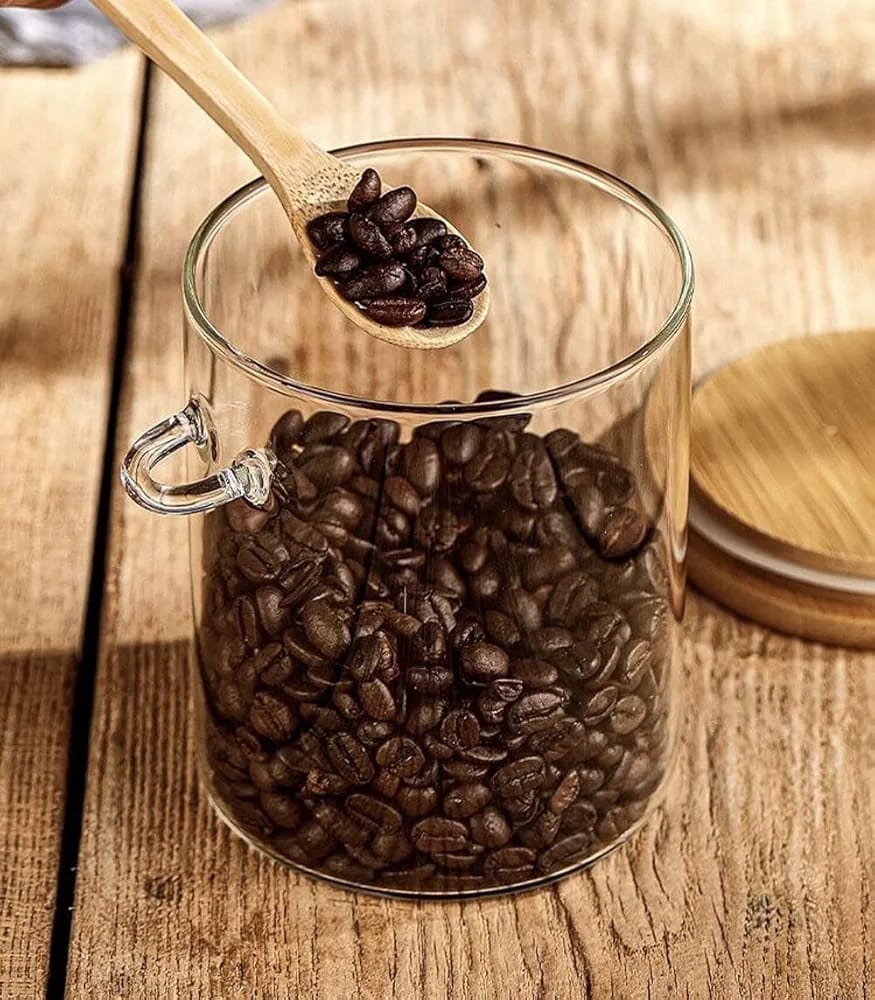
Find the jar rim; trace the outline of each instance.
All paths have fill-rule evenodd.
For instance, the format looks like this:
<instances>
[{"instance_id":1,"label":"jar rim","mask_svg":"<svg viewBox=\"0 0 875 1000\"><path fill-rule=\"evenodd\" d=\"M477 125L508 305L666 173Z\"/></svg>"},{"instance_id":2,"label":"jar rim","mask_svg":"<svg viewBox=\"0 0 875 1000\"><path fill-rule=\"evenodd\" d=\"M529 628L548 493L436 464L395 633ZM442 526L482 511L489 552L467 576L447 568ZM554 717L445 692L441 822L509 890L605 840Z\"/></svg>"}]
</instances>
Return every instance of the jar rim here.
<instances>
[{"instance_id":1,"label":"jar rim","mask_svg":"<svg viewBox=\"0 0 875 1000\"><path fill-rule=\"evenodd\" d=\"M516 411L603 389L623 380L642 367L673 340L689 314L695 285L693 261L689 245L674 220L652 198L615 174L582 160L522 144L476 138L416 137L368 142L330 151L341 158L390 151L416 151L469 152L475 154L510 154L523 159L552 164L574 172L610 196L623 201L646 216L664 233L673 248L681 268L680 288L675 304L657 331L633 351L602 369L557 386L506 399L464 403L412 403L373 399L313 386L285 375L240 350L211 322L197 289L198 266L212 243L230 217L269 187L261 176L232 192L205 217L190 241L183 265L183 299L187 317L213 353L255 381L283 395L303 395L331 405L383 413L422 415L480 415Z\"/></svg>"}]
</instances>

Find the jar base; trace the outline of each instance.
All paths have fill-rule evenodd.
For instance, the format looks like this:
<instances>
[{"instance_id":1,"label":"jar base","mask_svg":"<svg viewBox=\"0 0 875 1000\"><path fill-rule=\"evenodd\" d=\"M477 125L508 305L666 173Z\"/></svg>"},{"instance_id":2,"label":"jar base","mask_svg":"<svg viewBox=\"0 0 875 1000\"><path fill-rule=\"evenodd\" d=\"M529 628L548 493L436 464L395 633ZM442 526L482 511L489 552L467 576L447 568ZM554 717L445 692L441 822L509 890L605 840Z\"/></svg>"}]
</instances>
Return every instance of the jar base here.
<instances>
[{"instance_id":1,"label":"jar base","mask_svg":"<svg viewBox=\"0 0 875 1000\"><path fill-rule=\"evenodd\" d=\"M201 774L208 800L214 812L233 834L262 855L290 870L339 888L378 897L412 901L452 901L491 898L534 891L551 885L572 875L585 871L633 838L654 816L661 809L668 778L667 774L651 798L650 808L615 840L569 866L542 876L513 884L461 890L423 890L384 888L337 877L326 872L293 862L272 850L249 833L223 808L220 798L214 794L208 783Z\"/></svg>"}]
</instances>

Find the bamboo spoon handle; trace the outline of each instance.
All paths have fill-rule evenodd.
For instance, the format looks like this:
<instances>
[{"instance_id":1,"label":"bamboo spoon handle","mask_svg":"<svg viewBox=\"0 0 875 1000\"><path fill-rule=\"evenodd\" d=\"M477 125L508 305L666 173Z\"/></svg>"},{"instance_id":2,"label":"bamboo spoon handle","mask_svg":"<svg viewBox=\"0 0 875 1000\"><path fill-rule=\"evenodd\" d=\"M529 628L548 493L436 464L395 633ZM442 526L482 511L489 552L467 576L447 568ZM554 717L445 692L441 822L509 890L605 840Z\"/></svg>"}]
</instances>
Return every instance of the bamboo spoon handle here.
<instances>
[{"instance_id":1,"label":"bamboo spoon handle","mask_svg":"<svg viewBox=\"0 0 875 1000\"><path fill-rule=\"evenodd\" d=\"M291 201L291 192L300 185L302 180L323 165L328 155L283 120L273 106L171 0L93 0L94 4L191 96L244 151L281 197L283 191ZM288 214L297 206L283 204Z\"/></svg>"}]
</instances>

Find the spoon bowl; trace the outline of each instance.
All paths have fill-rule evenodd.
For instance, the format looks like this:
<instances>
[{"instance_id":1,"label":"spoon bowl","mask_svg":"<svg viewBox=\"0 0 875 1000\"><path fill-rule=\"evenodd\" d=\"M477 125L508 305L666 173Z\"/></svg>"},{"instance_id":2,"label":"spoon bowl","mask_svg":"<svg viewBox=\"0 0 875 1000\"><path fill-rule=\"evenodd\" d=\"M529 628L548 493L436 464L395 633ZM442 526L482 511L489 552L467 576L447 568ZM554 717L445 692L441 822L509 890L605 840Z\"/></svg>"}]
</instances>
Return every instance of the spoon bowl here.
<instances>
[{"instance_id":1,"label":"spoon bowl","mask_svg":"<svg viewBox=\"0 0 875 1000\"><path fill-rule=\"evenodd\" d=\"M348 196L359 179L359 172L322 149L280 117L275 108L170 0L94 0L95 5L134 43L181 86L254 162L278 197L310 267L316 266L316 250L307 233L307 223L329 211L345 210ZM327 297L357 326L375 338L402 347L422 349L442 348L455 344L475 331L486 317L490 303L488 285L473 301L473 314L460 325L425 328L379 324L343 295L329 278L315 275ZM448 220L421 202L414 213L418 217L429 216L445 222L449 232L461 236Z\"/></svg>"}]
</instances>

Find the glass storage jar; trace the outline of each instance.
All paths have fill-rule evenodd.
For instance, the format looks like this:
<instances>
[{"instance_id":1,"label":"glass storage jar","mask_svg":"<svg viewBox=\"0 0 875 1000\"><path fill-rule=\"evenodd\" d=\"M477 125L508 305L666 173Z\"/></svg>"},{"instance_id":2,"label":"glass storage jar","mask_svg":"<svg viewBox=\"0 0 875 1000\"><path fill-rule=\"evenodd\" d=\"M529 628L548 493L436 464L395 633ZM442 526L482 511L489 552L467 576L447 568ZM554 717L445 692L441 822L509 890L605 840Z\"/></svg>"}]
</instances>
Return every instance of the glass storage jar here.
<instances>
[{"instance_id":1,"label":"glass storage jar","mask_svg":"<svg viewBox=\"0 0 875 1000\"><path fill-rule=\"evenodd\" d=\"M331 306L304 264L279 204L260 179L239 190L209 214L191 243L184 269L186 407L139 438L124 461L123 480L132 498L156 512L192 514L191 538L198 744L202 777L217 811L243 838L280 861L348 887L414 896L481 894L537 886L591 863L634 833L658 798L672 760L679 698L678 630L683 601L689 434L691 259L684 239L662 209L630 185L595 167L547 152L487 141L432 139L376 143L340 151L351 163L375 167L389 184L410 184L484 256L493 300L486 324L467 340L441 351L406 351L366 337ZM156 463L187 443L189 483L171 486L152 477Z\"/></svg>"}]
</instances>

